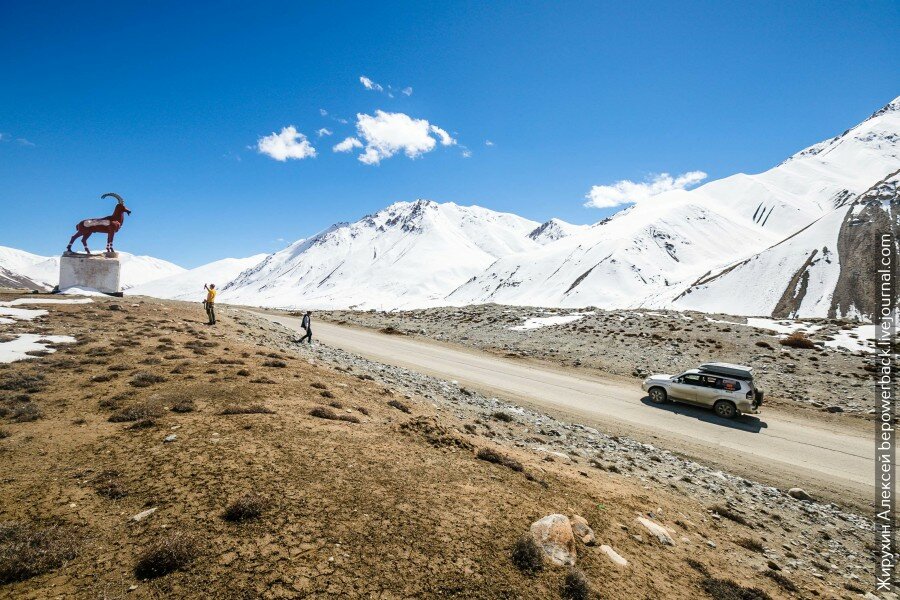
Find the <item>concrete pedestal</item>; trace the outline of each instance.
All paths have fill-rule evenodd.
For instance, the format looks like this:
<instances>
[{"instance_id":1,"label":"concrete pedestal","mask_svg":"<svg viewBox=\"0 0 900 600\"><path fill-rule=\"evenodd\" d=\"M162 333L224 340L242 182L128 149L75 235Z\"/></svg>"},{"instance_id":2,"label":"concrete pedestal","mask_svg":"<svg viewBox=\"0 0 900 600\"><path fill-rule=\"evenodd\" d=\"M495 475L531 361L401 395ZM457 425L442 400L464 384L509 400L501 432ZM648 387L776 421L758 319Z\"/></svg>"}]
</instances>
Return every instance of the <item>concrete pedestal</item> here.
<instances>
[{"instance_id":1,"label":"concrete pedestal","mask_svg":"<svg viewBox=\"0 0 900 600\"><path fill-rule=\"evenodd\" d=\"M101 254L90 255L82 254L63 254L60 260L59 290L65 290L73 287L94 290L109 294L121 294L120 280L121 266L119 257L111 257Z\"/></svg>"}]
</instances>

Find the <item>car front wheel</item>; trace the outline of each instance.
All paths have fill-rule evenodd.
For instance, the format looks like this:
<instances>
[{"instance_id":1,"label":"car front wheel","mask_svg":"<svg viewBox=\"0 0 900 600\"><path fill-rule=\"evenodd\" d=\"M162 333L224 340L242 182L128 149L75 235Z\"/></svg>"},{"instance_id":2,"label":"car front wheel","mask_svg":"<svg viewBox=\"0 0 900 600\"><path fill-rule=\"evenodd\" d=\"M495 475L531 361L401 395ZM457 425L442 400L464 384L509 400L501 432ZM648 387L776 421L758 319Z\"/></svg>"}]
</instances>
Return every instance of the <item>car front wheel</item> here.
<instances>
[{"instance_id":1,"label":"car front wheel","mask_svg":"<svg viewBox=\"0 0 900 600\"><path fill-rule=\"evenodd\" d=\"M721 400L715 403L714 408L715 413L719 416L726 419L733 419L738 413L736 406L732 402L725 400Z\"/></svg>"},{"instance_id":2,"label":"car front wheel","mask_svg":"<svg viewBox=\"0 0 900 600\"><path fill-rule=\"evenodd\" d=\"M659 404L665 403L667 399L667 395L665 390L660 387L652 387L648 393L650 398L652 402Z\"/></svg>"}]
</instances>

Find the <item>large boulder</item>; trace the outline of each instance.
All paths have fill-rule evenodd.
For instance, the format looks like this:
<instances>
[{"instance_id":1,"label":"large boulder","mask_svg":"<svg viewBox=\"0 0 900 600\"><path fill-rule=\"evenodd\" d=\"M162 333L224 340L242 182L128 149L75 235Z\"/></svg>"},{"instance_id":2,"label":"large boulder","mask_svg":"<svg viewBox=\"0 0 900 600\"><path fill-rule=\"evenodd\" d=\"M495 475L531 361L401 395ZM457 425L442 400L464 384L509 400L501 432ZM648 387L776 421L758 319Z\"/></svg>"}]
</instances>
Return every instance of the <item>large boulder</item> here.
<instances>
[{"instance_id":1,"label":"large boulder","mask_svg":"<svg viewBox=\"0 0 900 600\"><path fill-rule=\"evenodd\" d=\"M576 556L575 540L570 520L567 516L560 514L551 514L533 523L529 529L535 542L543 552L546 559L557 566L573 566L576 561Z\"/></svg>"}]
</instances>

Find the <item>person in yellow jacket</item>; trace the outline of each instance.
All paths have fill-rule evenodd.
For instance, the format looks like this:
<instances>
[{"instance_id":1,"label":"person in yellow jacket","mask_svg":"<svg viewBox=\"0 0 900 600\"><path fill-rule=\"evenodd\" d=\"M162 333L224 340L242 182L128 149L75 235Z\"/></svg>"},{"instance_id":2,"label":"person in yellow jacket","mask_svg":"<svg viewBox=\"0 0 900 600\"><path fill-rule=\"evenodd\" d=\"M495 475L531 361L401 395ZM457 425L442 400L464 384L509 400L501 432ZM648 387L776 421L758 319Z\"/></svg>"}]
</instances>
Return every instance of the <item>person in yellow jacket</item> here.
<instances>
[{"instance_id":1,"label":"person in yellow jacket","mask_svg":"<svg viewBox=\"0 0 900 600\"><path fill-rule=\"evenodd\" d=\"M216 319L214 307L215 305L215 299L217 292L214 284L211 283L203 286L207 291L207 296L204 302L209 321L208 325L216 325Z\"/></svg>"}]
</instances>

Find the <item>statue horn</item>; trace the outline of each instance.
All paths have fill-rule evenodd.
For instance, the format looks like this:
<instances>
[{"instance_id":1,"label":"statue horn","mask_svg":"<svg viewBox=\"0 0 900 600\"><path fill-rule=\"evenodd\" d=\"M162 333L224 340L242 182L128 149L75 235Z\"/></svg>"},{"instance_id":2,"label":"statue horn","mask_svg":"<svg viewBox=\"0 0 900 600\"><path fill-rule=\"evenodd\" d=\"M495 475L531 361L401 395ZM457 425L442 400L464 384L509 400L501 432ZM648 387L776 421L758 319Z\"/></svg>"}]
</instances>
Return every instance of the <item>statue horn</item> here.
<instances>
[{"instance_id":1,"label":"statue horn","mask_svg":"<svg viewBox=\"0 0 900 600\"><path fill-rule=\"evenodd\" d=\"M115 193L109 192L111 193L106 193L101 196L101 200L107 197L114 197L119 202L124 204L124 199L119 195Z\"/></svg>"}]
</instances>

